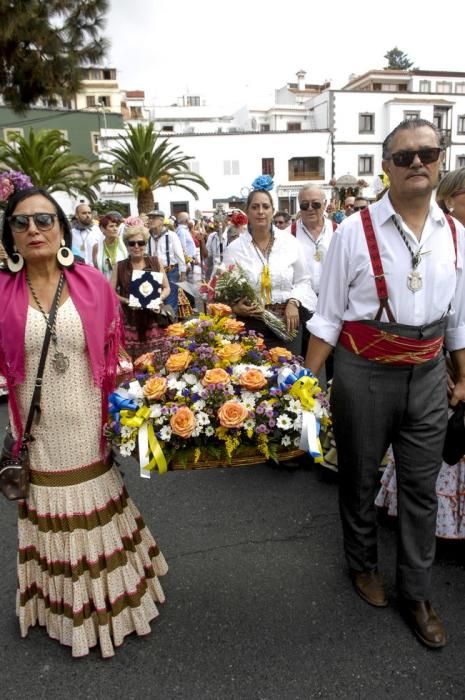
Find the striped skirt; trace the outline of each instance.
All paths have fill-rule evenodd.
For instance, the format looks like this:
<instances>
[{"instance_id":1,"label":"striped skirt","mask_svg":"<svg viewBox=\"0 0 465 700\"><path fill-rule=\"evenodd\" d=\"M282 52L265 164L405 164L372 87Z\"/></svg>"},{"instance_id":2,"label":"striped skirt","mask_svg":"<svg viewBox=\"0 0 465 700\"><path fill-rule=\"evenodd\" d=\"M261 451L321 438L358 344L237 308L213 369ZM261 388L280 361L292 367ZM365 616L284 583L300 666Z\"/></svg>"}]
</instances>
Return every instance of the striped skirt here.
<instances>
[{"instance_id":1,"label":"striped skirt","mask_svg":"<svg viewBox=\"0 0 465 700\"><path fill-rule=\"evenodd\" d=\"M44 626L51 637L72 648L72 656L79 657L88 654L90 648L99 644L103 658L113 656L115 648L122 644L125 636L133 632L143 636L150 632L150 621L158 615L156 604L164 601L164 594L157 577L167 573L167 564L135 505L129 497L119 472L114 466L98 463L84 467L60 472L32 472L30 496L19 504L18 533L19 537L17 609L22 637L26 636L29 628L37 624Z\"/></svg>"}]
</instances>

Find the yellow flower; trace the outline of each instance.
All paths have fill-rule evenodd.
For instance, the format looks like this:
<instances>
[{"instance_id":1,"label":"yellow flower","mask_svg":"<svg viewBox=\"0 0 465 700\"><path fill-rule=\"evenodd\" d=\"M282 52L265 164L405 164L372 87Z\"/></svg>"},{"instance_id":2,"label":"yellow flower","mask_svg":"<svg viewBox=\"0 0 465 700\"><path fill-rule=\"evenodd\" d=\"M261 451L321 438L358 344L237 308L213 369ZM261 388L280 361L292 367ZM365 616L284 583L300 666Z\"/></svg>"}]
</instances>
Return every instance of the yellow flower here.
<instances>
[{"instance_id":1,"label":"yellow flower","mask_svg":"<svg viewBox=\"0 0 465 700\"><path fill-rule=\"evenodd\" d=\"M244 350L241 344L237 343L228 343L218 350L218 355L220 359L227 363L236 363L241 359L244 354Z\"/></svg>"},{"instance_id":2,"label":"yellow flower","mask_svg":"<svg viewBox=\"0 0 465 700\"><path fill-rule=\"evenodd\" d=\"M189 366L192 361L193 357L191 353L187 350L182 350L177 353L170 355L167 360L165 365L168 372L175 372L184 371Z\"/></svg>"},{"instance_id":3,"label":"yellow flower","mask_svg":"<svg viewBox=\"0 0 465 700\"><path fill-rule=\"evenodd\" d=\"M161 398L164 394L166 390L167 386L167 382L166 378L162 377L153 377L148 379L144 386L143 391L144 395L150 400L156 400Z\"/></svg>"},{"instance_id":4,"label":"yellow flower","mask_svg":"<svg viewBox=\"0 0 465 700\"><path fill-rule=\"evenodd\" d=\"M175 323L168 326L165 331L168 336L172 337L174 336L179 337L183 337L187 334L186 333L184 326L182 323Z\"/></svg>"}]
</instances>

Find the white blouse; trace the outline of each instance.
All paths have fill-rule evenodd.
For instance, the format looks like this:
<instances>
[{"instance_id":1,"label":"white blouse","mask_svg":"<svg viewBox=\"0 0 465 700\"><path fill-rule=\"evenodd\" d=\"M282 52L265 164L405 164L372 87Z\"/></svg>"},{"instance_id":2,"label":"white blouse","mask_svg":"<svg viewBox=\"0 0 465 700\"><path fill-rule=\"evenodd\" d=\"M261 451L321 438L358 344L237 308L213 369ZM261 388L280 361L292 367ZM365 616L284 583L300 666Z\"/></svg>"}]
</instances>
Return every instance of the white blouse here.
<instances>
[{"instance_id":1,"label":"white blouse","mask_svg":"<svg viewBox=\"0 0 465 700\"><path fill-rule=\"evenodd\" d=\"M390 305L397 323L419 327L436 321L447 315L446 346L449 350L465 348L465 279L463 273L463 263L465 252L465 228L455 219L457 234L457 265L451 231L443 212L433 200L421 237L420 242L399 215L395 213L387 193L381 200L369 206L385 275ZM355 213L342 222L334 234L323 265L317 310L307 326L311 333L332 345L336 345L343 322L347 320L375 320L379 305L373 271L359 212ZM412 269L412 256L390 217L394 214L403 229L413 253L422 250L421 261L417 269L423 280L422 288L414 293L406 285ZM388 321L384 311L381 321Z\"/></svg>"},{"instance_id":2,"label":"white blouse","mask_svg":"<svg viewBox=\"0 0 465 700\"><path fill-rule=\"evenodd\" d=\"M305 264L303 251L299 243L290 232L274 229L275 238L268 261L272 286L271 295L272 303L285 303L291 298L295 298L307 309L311 312L315 310L317 298L311 285L309 269ZM223 261L225 265L238 264L243 268L256 291L260 296L260 281L265 259L253 244L251 233L245 232L225 249Z\"/></svg>"}]
</instances>

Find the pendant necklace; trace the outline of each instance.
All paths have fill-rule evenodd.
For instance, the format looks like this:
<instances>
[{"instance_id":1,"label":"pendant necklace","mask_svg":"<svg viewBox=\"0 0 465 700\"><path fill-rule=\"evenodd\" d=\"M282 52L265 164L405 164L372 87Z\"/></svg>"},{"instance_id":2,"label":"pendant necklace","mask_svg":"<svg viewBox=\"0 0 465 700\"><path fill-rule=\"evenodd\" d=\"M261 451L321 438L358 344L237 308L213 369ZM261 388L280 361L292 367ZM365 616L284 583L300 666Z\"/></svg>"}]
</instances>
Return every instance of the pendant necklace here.
<instances>
[{"instance_id":1,"label":"pendant necklace","mask_svg":"<svg viewBox=\"0 0 465 700\"><path fill-rule=\"evenodd\" d=\"M116 263L117 254L119 242L117 238L113 243L110 244L105 241L103 247L104 257L110 271L115 267Z\"/></svg>"},{"instance_id":2,"label":"pendant necklace","mask_svg":"<svg viewBox=\"0 0 465 700\"><path fill-rule=\"evenodd\" d=\"M309 238L313 242L315 249L314 253L313 258L316 262L321 262L322 258L321 250L319 250L321 242L321 235L324 229L324 224L322 229L318 235L317 239L315 240L308 229L307 229L302 222L302 227L304 231Z\"/></svg>"},{"instance_id":3,"label":"pendant necklace","mask_svg":"<svg viewBox=\"0 0 465 700\"><path fill-rule=\"evenodd\" d=\"M83 253L85 250L85 244L89 235L90 231L87 231L87 234L85 238L84 237L84 230L82 230L80 231L81 239L81 244L80 249Z\"/></svg>"},{"instance_id":4,"label":"pendant necklace","mask_svg":"<svg viewBox=\"0 0 465 700\"><path fill-rule=\"evenodd\" d=\"M269 259L274 242L274 235L271 234L270 239L264 251L261 250L258 245L252 237L252 243L263 267L260 278L260 292L262 304L265 305L271 304L271 292L272 288L271 283L271 277L269 265Z\"/></svg>"},{"instance_id":5,"label":"pendant necklace","mask_svg":"<svg viewBox=\"0 0 465 700\"><path fill-rule=\"evenodd\" d=\"M39 310L42 314L50 331L52 341L54 345L55 351L52 359L52 363L57 373L64 374L68 369L70 362L69 358L62 352L58 351L57 346L58 340L56 330L56 324L57 314L55 314L53 325L50 325L48 316L45 312L30 281L28 274L26 272L26 280L34 300ZM57 289L57 307L58 307L65 280L63 272L61 273Z\"/></svg>"},{"instance_id":6,"label":"pendant necklace","mask_svg":"<svg viewBox=\"0 0 465 700\"><path fill-rule=\"evenodd\" d=\"M405 234L396 217L394 214L390 218L401 236L411 256L411 264L412 268L407 278L407 288L414 293L422 289L423 285L423 280L421 274L417 269L423 256L432 251L422 251L422 245L415 254Z\"/></svg>"}]
</instances>

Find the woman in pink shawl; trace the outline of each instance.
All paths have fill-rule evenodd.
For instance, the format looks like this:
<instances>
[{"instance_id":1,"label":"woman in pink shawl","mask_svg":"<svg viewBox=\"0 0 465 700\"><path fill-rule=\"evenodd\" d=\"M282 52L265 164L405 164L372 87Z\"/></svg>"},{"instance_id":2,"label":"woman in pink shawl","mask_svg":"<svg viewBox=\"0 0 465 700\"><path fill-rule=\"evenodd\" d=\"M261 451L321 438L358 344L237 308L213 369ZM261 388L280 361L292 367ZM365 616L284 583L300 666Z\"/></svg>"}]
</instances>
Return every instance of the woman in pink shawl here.
<instances>
[{"instance_id":1,"label":"woman in pink shawl","mask_svg":"<svg viewBox=\"0 0 465 700\"><path fill-rule=\"evenodd\" d=\"M134 504L128 496L119 472L113 465L102 433L107 413L107 396L114 386L121 325L118 299L102 274L90 266L72 262L70 225L58 203L43 189L29 188L10 195L3 220L3 242L8 258L8 271L0 271L0 372L7 377L10 401L9 409L13 432L19 443L27 416L52 302L59 286L61 290L43 377L40 422L33 425L29 453L31 472L29 497L19 502L19 541L17 609L22 637L36 624L46 627L49 636L72 648L73 656L84 656L98 643L103 657L110 657L128 633L147 634L150 630L150 621L158 615L156 604L165 598L157 577L166 573L168 566Z\"/></svg>"}]
</instances>

